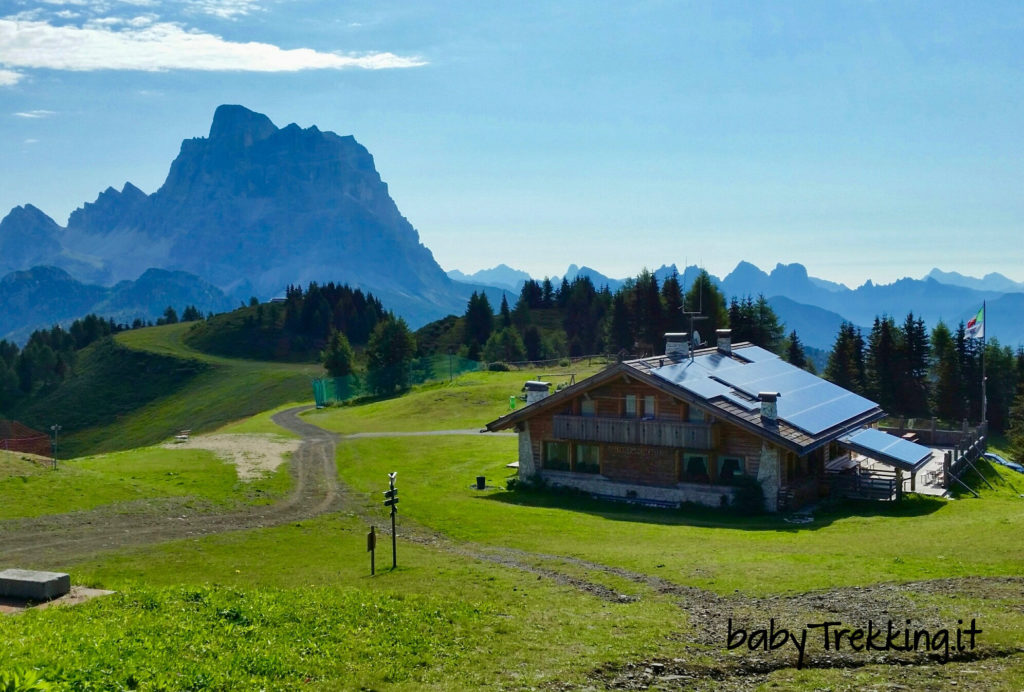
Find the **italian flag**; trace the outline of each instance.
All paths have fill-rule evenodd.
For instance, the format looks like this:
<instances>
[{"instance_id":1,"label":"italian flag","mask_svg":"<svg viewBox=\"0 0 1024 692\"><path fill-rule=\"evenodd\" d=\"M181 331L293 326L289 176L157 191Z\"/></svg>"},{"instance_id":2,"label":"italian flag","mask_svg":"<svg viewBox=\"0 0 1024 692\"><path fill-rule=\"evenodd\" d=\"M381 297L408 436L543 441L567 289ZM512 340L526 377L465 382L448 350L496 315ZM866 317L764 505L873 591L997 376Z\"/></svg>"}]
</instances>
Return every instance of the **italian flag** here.
<instances>
[{"instance_id":1,"label":"italian flag","mask_svg":"<svg viewBox=\"0 0 1024 692\"><path fill-rule=\"evenodd\" d=\"M983 307L979 311L966 325L966 336L973 338L984 338L985 334L984 326L985 314L985 307L983 303Z\"/></svg>"}]
</instances>

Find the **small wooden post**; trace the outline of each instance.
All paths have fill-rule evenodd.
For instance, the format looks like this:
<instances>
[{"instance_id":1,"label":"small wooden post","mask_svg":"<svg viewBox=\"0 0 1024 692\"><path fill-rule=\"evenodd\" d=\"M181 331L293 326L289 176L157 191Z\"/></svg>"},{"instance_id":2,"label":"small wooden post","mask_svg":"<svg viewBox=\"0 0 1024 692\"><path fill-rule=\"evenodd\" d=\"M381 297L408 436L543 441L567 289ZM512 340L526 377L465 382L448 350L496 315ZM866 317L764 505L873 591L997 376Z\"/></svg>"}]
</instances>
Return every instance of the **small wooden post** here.
<instances>
[{"instance_id":1,"label":"small wooden post","mask_svg":"<svg viewBox=\"0 0 1024 692\"><path fill-rule=\"evenodd\" d=\"M372 525L370 531L367 536L367 549L370 553L371 557L371 576L375 576L375 554L376 540L375 527Z\"/></svg>"}]
</instances>

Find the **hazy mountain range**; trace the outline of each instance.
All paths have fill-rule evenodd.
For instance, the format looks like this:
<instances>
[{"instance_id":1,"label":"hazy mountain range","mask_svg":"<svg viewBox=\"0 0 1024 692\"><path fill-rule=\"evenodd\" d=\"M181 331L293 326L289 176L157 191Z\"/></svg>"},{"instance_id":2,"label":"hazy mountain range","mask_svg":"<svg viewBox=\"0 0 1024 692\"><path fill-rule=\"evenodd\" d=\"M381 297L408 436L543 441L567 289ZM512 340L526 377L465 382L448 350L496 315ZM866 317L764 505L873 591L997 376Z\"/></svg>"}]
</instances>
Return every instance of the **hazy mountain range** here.
<instances>
[{"instance_id":1,"label":"hazy mountain range","mask_svg":"<svg viewBox=\"0 0 1024 692\"><path fill-rule=\"evenodd\" d=\"M463 313L471 291L485 290L496 308L504 292L512 303L528 273L503 265L469 275L454 270L446 275L392 199L368 151L353 138L292 124L280 129L265 116L234 104L217 107L208 136L184 140L162 186L150 195L128 182L119 189L109 188L71 214L65 227L28 203L13 209L0 223L0 338L24 339L31 329L68 321L92 312L121 321L158 318L166 306L196 305L203 312L224 310L253 295L264 300L283 294L286 285L333 281L368 289L415 327L451 313ZM729 275L715 280L727 296L766 295L781 318L810 346L829 348L843 319L868 328L876 315L889 314L900 320L911 310L932 325L940 318L953 325L974 315L984 299L989 302L989 335L1011 344L1024 343L1024 286L996 273L979 279L935 270L922 279L904 279L888 285L865 284L855 289L808 274L801 264L779 264L769 272L742 261ZM619 288L624 280L605 276L593 268L571 264L563 277L587 276L599 287ZM665 264L654 271L660 281L677 272L685 289L700 269Z\"/></svg>"},{"instance_id":2,"label":"hazy mountain range","mask_svg":"<svg viewBox=\"0 0 1024 692\"><path fill-rule=\"evenodd\" d=\"M796 330L803 342L816 348L830 349L841 322L848 321L868 331L876 316L889 315L901 322L911 310L933 327L940 319L952 328L974 316L985 300L988 304L988 337L997 337L1003 344L1015 345L1024 343L1024 285L999 274L990 274L980 279L934 269L922 279L905 278L888 285L877 285L870 281L855 289L824 279L809 276L805 267L799 264L779 264L768 273L748 262L742 261L724 279L712 275L712 279L727 297L736 297L765 295L788 330ZM526 273L500 264L493 269L462 276L482 284L494 276L501 282L491 284L507 289L514 279L520 288ZM606 285L615 292L626 280L609 277L593 269L571 264L563 275L570 280L577 276L588 276L598 288ZM660 282L675 272L685 290L701 270L693 265L680 270L673 264L661 266L653 272ZM557 284L562 277L548 277Z\"/></svg>"}]
</instances>

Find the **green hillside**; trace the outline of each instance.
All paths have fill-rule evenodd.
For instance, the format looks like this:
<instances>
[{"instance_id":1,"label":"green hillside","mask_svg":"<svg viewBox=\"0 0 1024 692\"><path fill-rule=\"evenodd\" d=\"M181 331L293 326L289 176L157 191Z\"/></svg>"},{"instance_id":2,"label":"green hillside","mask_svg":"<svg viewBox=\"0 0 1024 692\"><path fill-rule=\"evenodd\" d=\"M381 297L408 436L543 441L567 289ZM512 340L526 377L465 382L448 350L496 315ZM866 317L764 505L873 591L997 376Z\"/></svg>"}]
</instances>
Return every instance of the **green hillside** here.
<instances>
[{"instance_id":1,"label":"green hillside","mask_svg":"<svg viewBox=\"0 0 1024 692\"><path fill-rule=\"evenodd\" d=\"M183 337L193 325L182 323L122 332L82 350L75 376L50 393L13 412L11 416L39 429L47 429L54 423L62 425L59 454L63 458L145 446L167 439L180 430L206 431L287 403L312 399L310 380L323 374L319 365L279 363L225 358L204 353L184 344Z\"/></svg>"}]
</instances>

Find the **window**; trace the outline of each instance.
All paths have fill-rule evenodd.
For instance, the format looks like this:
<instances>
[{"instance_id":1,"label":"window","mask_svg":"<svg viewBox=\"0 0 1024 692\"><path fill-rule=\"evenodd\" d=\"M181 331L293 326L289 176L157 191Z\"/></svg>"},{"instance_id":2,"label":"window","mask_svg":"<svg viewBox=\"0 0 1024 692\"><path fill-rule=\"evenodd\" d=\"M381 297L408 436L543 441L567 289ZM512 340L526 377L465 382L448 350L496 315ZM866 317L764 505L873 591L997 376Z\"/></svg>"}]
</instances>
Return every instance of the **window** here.
<instances>
[{"instance_id":1,"label":"window","mask_svg":"<svg viewBox=\"0 0 1024 692\"><path fill-rule=\"evenodd\" d=\"M710 481L708 473L707 456L701 455L688 454L685 458L684 471L684 480L687 482L701 482L706 483Z\"/></svg>"},{"instance_id":2,"label":"window","mask_svg":"<svg viewBox=\"0 0 1024 692\"><path fill-rule=\"evenodd\" d=\"M597 445L585 444L575 444L575 458L574 471L581 473L590 473L595 474L600 473L600 447Z\"/></svg>"},{"instance_id":3,"label":"window","mask_svg":"<svg viewBox=\"0 0 1024 692\"><path fill-rule=\"evenodd\" d=\"M655 396L644 396L644 403L643 418L646 420L653 420L655 417Z\"/></svg>"},{"instance_id":4,"label":"window","mask_svg":"<svg viewBox=\"0 0 1024 692\"><path fill-rule=\"evenodd\" d=\"M704 412L700 409L693 405L689 405L688 410L688 420L691 422L701 422L701 423L705 421Z\"/></svg>"},{"instance_id":5,"label":"window","mask_svg":"<svg viewBox=\"0 0 1024 692\"><path fill-rule=\"evenodd\" d=\"M738 477L745 475L745 465L743 459L736 457L723 457L721 460L721 468L719 474L719 478L722 483L728 484Z\"/></svg>"},{"instance_id":6,"label":"window","mask_svg":"<svg viewBox=\"0 0 1024 692\"><path fill-rule=\"evenodd\" d=\"M570 470L569 455L569 446L567 442L556 442L548 441L544 442L543 455L543 468L551 470L562 470L566 471Z\"/></svg>"},{"instance_id":7,"label":"window","mask_svg":"<svg viewBox=\"0 0 1024 692\"><path fill-rule=\"evenodd\" d=\"M581 415L585 417L594 417L596 412L595 409L595 401L592 399L583 398L581 402Z\"/></svg>"},{"instance_id":8,"label":"window","mask_svg":"<svg viewBox=\"0 0 1024 692\"><path fill-rule=\"evenodd\" d=\"M630 418L635 418L637 415L637 399L635 395L626 395L625 400L625 417Z\"/></svg>"}]
</instances>

